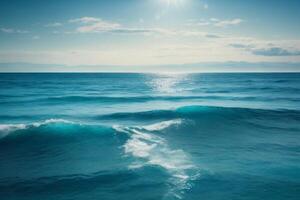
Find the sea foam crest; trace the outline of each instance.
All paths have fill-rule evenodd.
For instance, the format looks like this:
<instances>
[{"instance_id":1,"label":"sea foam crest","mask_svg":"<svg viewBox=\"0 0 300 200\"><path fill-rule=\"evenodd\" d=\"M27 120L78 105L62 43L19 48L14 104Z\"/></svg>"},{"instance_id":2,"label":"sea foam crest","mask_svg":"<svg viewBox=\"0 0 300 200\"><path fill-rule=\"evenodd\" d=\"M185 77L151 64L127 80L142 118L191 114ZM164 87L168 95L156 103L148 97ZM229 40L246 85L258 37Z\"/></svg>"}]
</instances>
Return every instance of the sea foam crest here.
<instances>
[{"instance_id":1,"label":"sea foam crest","mask_svg":"<svg viewBox=\"0 0 300 200\"><path fill-rule=\"evenodd\" d=\"M165 169L171 176L170 183L175 185L175 187L171 188L169 194L178 198L180 198L181 194L184 190L189 189L190 186L188 182L192 179L198 176L197 169L184 151L180 149L174 149L170 148L166 140L156 134L152 134L148 131L155 131L164 129L169 127L173 125L177 125L181 123L181 120L172 120L170 121L165 121L158 123L141 127L114 127L117 131L121 131L130 135L130 137L124 145L124 150L125 154L133 156L138 159L146 165L152 165L159 166ZM138 164L134 163L136 164L130 166L130 168L135 168L144 166L138 162Z\"/></svg>"},{"instance_id":2,"label":"sea foam crest","mask_svg":"<svg viewBox=\"0 0 300 200\"><path fill-rule=\"evenodd\" d=\"M37 122L30 124L0 124L0 139L8 135L13 132L18 130L27 129L33 127L37 128L43 125L45 125L55 123L73 123L71 124L75 123L67 120L61 119L48 119L46 120L41 122Z\"/></svg>"},{"instance_id":3,"label":"sea foam crest","mask_svg":"<svg viewBox=\"0 0 300 200\"><path fill-rule=\"evenodd\" d=\"M170 120L157 123L149 125L143 126L142 128L147 130L150 131L157 131L162 130L171 126L175 125L179 125L183 122L182 121L181 119L177 119L173 120Z\"/></svg>"},{"instance_id":4,"label":"sea foam crest","mask_svg":"<svg viewBox=\"0 0 300 200\"><path fill-rule=\"evenodd\" d=\"M74 122L68 120L62 119L47 119L47 120L40 122L36 122L31 125L35 127L41 127L39 126L55 123L62 123L73 124Z\"/></svg>"},{"instance_id":5,"label":"sea foam crest","mask_svg":"<svg viewBox=\"0 0 300 200\"><path fill-rule=\"evenodd\" d=\"M24 124L0 124L0 139L6 136L10 133L17 130L26 129L26 125Z\"/></svg>"}]
</instances>

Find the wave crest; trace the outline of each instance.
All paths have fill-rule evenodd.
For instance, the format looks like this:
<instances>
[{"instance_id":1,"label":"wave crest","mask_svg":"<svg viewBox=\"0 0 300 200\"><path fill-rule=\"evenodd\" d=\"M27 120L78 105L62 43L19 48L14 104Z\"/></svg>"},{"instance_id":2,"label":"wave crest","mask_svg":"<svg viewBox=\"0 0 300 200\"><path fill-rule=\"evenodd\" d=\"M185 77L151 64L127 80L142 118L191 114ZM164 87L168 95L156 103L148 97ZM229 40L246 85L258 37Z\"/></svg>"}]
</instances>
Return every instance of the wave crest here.
<instances>
[{"instance_id":1,"label":"wave crest","mask_svg":"<svg viewBox=\"0 0 300 200\"><path fill-rule=\"evenodd\" d=\"M175 185L175 187L171 188L167 195L171 195L180 198L180 196L184 191L190 187L189 181L199 176L198 170L189 157L183 150L179 149L172 149L169 145L167 141L163 138L156 134L151 134L151 131L156 131L164 129L176 125L180 124L183 120L178 119L176 120L164 121L162 122L140 127L116 127L116 130L121 131L130 135L130 137L127 141L123 146L124 152L128 156L132 156L138 159L136 162L129 166L129 168L138 168L142 167L146 165L151 165L158 166L166 170L171 176L169 182Z\"/></svg>"},{"instance_id":2,"label":"wave crest","mask_svg":"<svg viewBox=\"0 0 300 200\"><path fill-rule=\"evenodd\" d=\"M61 119L47 119L47 120L40 122L35 122L31 124L0 124L0 139L7 136L8 135L13 132L20 130L28 129L33 127L37 128L44 125L50 124L61 123L69 124L73 124L75 123L67 120Z\"/></svg>"}]
</instances>

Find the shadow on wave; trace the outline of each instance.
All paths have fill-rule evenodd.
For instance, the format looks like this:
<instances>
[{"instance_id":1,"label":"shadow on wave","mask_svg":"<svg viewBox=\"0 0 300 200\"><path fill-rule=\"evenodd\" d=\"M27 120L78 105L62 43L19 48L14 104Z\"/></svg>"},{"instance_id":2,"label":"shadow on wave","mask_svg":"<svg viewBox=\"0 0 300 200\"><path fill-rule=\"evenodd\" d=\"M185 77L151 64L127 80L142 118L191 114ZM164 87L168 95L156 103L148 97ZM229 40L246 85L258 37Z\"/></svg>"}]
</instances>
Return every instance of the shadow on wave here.
<instances>
[{"instance_id":1,"label":"shadow on wave","mask_svg":"<svg viewBox=\"0 0 300 200\"><path fill-rule=\"evenodd\" d=\"M30 196L30 199L39 199L48 198L52 199L56 198L63 199L92 199L101 197L107 199L140 199L145 195L155 199L161 199L166 191L168 190L168 184L166 184L165 179L168 178L168 174L163 170L154 166L147 166L147 167L131 170L130 169L115 171L116 170L102 171L90 174L75 174L64 176L41 177L36 179L24 180L8 179L0 181L0 195L8 198L10 197L14 199L26 199L26 196ZM116 194L112 197L110 194Z\"/></svg>"}]
</instances>

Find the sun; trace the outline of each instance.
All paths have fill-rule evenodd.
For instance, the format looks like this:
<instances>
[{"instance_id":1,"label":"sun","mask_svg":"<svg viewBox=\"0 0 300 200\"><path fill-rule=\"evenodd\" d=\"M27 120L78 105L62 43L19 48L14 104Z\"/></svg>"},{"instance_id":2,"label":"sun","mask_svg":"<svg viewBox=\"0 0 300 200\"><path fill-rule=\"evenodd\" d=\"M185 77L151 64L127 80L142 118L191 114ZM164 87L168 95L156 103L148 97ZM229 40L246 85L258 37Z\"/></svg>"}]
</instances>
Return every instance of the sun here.
<instances>
[{"instance_id":1,"label":"sun","mask_svg":"<svg viewBox=\"0 0 300 200\"><path fill-rule=\"evenodd\" d=\"M161 1L169 6L178 6L184 2L186 0L161 0Z\"/></svg>"}]
</instances>

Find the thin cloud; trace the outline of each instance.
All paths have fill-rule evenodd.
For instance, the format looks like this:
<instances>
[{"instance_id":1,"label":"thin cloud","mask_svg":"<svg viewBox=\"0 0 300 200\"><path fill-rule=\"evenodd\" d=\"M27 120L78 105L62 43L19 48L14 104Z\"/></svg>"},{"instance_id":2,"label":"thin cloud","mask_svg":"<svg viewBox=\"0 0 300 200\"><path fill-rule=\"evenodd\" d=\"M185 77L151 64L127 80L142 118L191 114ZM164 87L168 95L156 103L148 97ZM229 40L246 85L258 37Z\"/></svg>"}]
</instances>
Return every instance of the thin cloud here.
<instances>
[{"instance_id":1,"label":"thin cloud","mask_svg":"<svg viewBox=\"0 0 300 200\"><path fill-rule=\"evenodd\" d=\"M5 28L1 28L1 31L5 33L14 33L14 30L13 29Z\"/></svg>"},{"instance_id":2,"label":"thin cloud","mask_svg":"<svg viewBox=\"0 0 300 200\"><path fill-rule=\"evenodd\" d=\"M248 44L234 43L233 44L229 44L230 47L238 48L243 49L249 49L255 46Z\"/></svg>"},{"instance_id":3,"label":"thin cloud","mask_svg":"<svg viewBox=\"0 0 300 200\"><path fill-rule=\"evenodd\" d=\"M129 34L134 33L134 34L141 33L162 33L166 34L170 32L169 31L162 29L135 28L125 27L118 23L114 22L107 21L99 18L91 17L81 17L83 18L72 19L68 21L71 23L79 23L80 25L76 28L76 32L79 33L100 33L107 32L125 34L125 33Z\"/></svg>"},{"instance_id":4,"label":"thin cloud","mask_svg":"<svg viewBox=\"0 0 300 200\"><path fill-rule=\"evenodd\" d=\"M117 30L121 28L121 25L118 23L111 22L103 20L99 18L91 17L80 17L82 18L78 18L69 20L70 23L79 23L80 25L76 30L76 32L81 33L97 33L113 31Z\"/></svg>"},{"instance_id":5,"label":"thin cloud","mask_svg":"<svg viewBox=\"0 0 300 200\"><path fill-rule=\"evenodd\" d=\"M200 36L198 37L215 38L220 38L221 36L214 34L210 34L203 32L198 31L180 30L176 30L161 28L154 28L132 27L128 27L116 22L107 21L99 18L91 17L81 17L83 18L78 18L69 20L70 23L75 23L79 24L75 31L77 33L104 33L127 34L136 34L151 35L155 34L165 36L178 36L191 37L195 37Z\"/></svg>"},{"instance_id":6,"label":"thin cloud","mask_svg":"<svg viewBox=\"0 0 300 200\"><path fill-rule=\"evenodd\" d=\"M239 18L232 19L228 20L222 20L215 18L210 18L209 20L205 20L203 19L199 21L196 21L190 22L186 25L193 26L210 26L221 27L223 28L229 26L233 26L241 24L244 20L243 20Z\"/></svg>"},{"instance_id":7,"label":"thin cloud","mask_svg":"<svg viewBox=\"0 0 300 200\"><path fill-rule=\"evenodd\" d=\"M12 34L13 33L24 34L29 33L29 31L16 29L8 28L0 28L1 31L5 33Z\"/></svg>"},{"instance_id":8,"label":"thin cloud","mask_svg":"<svg viewBox=\"0 0 300 200\"><path fill-rule=\"evenodd\" d=\"M214 34L206 34L205 37L210 38L222 38L222 36Z\"/></svg>"},{"instance_id":9,"label":"thin cloud","mask_svg":"<svg viewBox=\"0 0 300 200\"><path fill-rule=\"evenodd\" d=\"M113 23L104 21L98 21L100 22L93 23L88 25L80 26L77 28L77 32L82 33L98 33L103 32L114 31L120 29L121 25L117 23Z\"/></svg>"},{"instance_id":10,"label":"thin cloud","mask_svg":"<svg viewBox=\"0 0 300 200\"><path fill-rule=\"evenodd\" d=\"M40 38L40 36L38 35L36 35L31 38L34 40L39 40Z\"/></svg>"},{"instance_id":11,"label":"thin cloud","mask_svg":"<svg viewBox=\"0 0 300 200\"><path fill-rule=\"evenodd\" d=\"M53 22L55 23L50 23L45 25L45 27L59 27L63 25L64 24L57 22Z\"/></svg>"},{"instance_id":12,"label":"thin cloud","mask_svg":"<svg viewBox=\"0 0 300 200\"><path fill-rule=\"evenodd\" d=\"M69 20L70 23L78 23L76 22L83 23L90 23L101 22L102 20L103 19L92 17L80 17L82 18L78 18Z\"/></svg>"},{"instance_id":13,"label":"thin cloud","mask_svg":"<svg viewBox=\"0 0 300 200\"><path fill-rule=\"evenodd\" d=\"M214 23L214 26L221 27L225 27L235 25L237 25L243 22L243 20L238 18L230 20L225 20L221 21L223 20L216 21L216 23Z\"/></svg>"},{"instance_id":14,"label":"thin cloud","mask_svg":"<svg viewBox=\"0 0 300 200\"><path fill-rule=\"evenodd\" d=\"M277 47L271 47L273 48L260 49L256 49L252 50L252 52L254 55L269 56L300 56L300 51L298 50L288 50L283 48Z\"/></svg>"},{"instance_id":15,"label":"thin cloud","mask_svg":"<svg viewBox=\"0 0 300 200\"><path fill-rule=\"evenodd\" d=\"M235 48L242 49L246 51L250 52L254 55L263 56L300 56L300 50L290 49L282 47L277 46L273 47L257 47L256 45L250 44L235 43L233 44L229 44L229 46Z\"/></svg>"}]
</instances>

